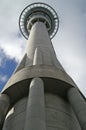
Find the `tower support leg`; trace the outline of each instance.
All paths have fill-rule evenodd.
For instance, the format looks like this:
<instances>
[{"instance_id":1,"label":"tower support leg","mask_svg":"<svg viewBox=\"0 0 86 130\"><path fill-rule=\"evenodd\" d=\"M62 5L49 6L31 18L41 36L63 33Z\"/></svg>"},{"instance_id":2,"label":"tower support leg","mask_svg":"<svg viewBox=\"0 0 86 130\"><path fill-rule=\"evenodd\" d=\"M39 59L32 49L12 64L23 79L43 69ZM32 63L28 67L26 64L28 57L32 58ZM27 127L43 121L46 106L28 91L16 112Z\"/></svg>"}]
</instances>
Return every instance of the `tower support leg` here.
<instances>
[{"instance_id":1,"label":"tower support leg","mask_svg":"<svg viewBox=\"0 0 86 130\"><path fill-rule=\"evenodd\" d=\"M79 92L76 88L70 88L68 92L68 98L71 105L74 111L79 122L81 126L82 130L86 130L86 102Z\"/></svg>"},{"instance_id":2,"label":"tower support leg","mask_svg":"<svg viewBox=\"0 0 86 130\"><path fill-rule=\"evenodd\" d=\"M7 113L8 109L10 105L10 101L8 96L5 94L0 94L0 130L2 130L3 123L5 119L5 117Z\"/></svg>"},{"instance_id":3,"label":"tower support leg","mask_svg":"<svg viewBox=\"0 0 86 130\"><path fill-rule=\"evenodd\" d=\"M38 78L33 78L35 79L32 79L30 86L29 95L27 104L26 117L25 122L25 126L24 130L46 130L45 119L45 112L44 97L44 88L42 79Z\"/></svg>"}]
</instances>

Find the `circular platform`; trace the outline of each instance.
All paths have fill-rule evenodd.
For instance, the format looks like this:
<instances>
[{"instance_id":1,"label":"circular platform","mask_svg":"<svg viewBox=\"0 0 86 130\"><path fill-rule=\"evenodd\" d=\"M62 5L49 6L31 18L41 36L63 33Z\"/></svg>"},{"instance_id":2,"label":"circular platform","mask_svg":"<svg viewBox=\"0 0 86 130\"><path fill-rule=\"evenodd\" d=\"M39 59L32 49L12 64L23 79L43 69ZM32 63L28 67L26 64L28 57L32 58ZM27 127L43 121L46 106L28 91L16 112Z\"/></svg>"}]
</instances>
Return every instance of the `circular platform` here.
<instances>
[{"instance_id":1,"label":"circular platform","mask_svg":"<svg viewBox=\"0 0 86 130\"><path fill-rule=\"evenodd\" d=\"M22 12L19 18L19 27L22 34L26 39L28 39L30 32L31 29L34 23L38 21L43 22L46 26L47 29L51 39L52 38L53 38L57 32L59 27L59 19L56 12L55 11L52 7L46 4L42 3L35 3L28 5Z\"/></svg>"}]
</instances>

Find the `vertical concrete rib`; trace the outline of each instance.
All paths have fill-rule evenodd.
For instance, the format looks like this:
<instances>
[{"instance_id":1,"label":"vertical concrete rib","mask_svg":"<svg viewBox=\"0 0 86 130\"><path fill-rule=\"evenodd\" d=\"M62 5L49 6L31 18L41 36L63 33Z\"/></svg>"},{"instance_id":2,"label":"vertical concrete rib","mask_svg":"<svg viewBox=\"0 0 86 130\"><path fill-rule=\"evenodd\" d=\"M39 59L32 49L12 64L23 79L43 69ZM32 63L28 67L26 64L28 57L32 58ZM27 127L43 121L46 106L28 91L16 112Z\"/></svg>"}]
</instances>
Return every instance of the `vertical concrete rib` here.
<instances>
[{"instance_id":1,"label":"vertical concrete rib","mask_svg":"<svg viewBox=\"0 0 86 130\"><path fill-rule=\"evenodd\" d=\"M42 56L41 52L39 48L36 48L35 51L33 61L33 65L37 65L42 64Z\"/></svg>"},{"instance_id":2,"label":"vertical concrete rib","mask_svg":"<svg viewBox=\"0 0 86 130\"><path fill-rule=\"evenodd\" d=\"M76 115L77 119L78 119L81 126L82 130L86 130L86 102L83 98L79 92L76 88L70 88L68 92L68 98L73 109Z\"/></svg>"},{"instance_id":3,"label":"vertical concrete rib","mask_svg":"<svg viewBox=\"0 0 86 130\"><path fill-rule=\"evenodd\" d=\"M44 97L44 88L42 79L38 78L33 78L35 79L32 79L30 86L29 95L28 100L26 113L25 126L24 130L46 130L45 119L45 112Z\"/></svg>"},{"instance_id":4,"label":"vertical concrete rib","mask_svg":"<svg viewBox=\"0 0 86 130\"><path fill-rule=\"evenodd\" d=\"M5 119L5 117L7 113L8 109L10 105L10 101L8 96L5 94L0 94L0 130L2 130L2 126Z\"/></svg>"}]
</instances>

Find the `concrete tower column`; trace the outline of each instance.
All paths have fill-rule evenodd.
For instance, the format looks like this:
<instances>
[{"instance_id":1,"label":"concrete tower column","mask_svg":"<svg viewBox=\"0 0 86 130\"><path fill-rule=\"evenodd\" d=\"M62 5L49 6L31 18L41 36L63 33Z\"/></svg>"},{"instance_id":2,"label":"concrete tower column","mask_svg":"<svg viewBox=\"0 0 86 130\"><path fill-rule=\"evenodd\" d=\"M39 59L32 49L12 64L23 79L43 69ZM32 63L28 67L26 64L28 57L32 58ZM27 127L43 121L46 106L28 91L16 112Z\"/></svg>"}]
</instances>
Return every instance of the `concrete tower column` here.
<instances>
[{"instance_id":1,"label":"concrete tower column","mask_svg":"<svg viewBox=\"0 0 86 130\"><path fill-rule=\"evenodd\" d=\"M8 109L10 105L10 101L8 96L5 94L0 94L0 130L2 129L2 126L5 119L5 117L7 113Z\"/></svg>"},{"instance_id":2,"label":"concrete tower column","mask_svg":"<svg viewBox=\"0 0 86 130\"><path fill-rule=\"evenodd\" d=\"M83 101L75 90L73 90L74 92L74 97L71 96L73 92L72 92L71 88L70 91L67 90L72 87L76 87L75 83L72 80L68 74L66 73L56 57L56 55L54 49L52 45L51 38L53 38L58 30L59 26L59 20L57 14L54 10L53 8L46 4L42 3L33 3L25 8L22 12L19 19L19 24L20 30L23 35L26 39L28 39L26 48L25 55L22 60L18 67L6 85L3 90L2 93L7 94L10 98L11 108L12 106L13 112L11 113L9 112L4 122L3 129L4 130L81 130L80 125L81 124L83 130L85 130L86 126L85 119L86 111L82 107L86 108L85 103L82 103ZM8 101L6 97L6 101L3 102L4 104L3 110L5 114L4 113L1 117L6 114L7 110L8 107L9 109L9 99ZM80 122L80 124L79 123L71 107L72 106ZM68 91L68 96L70 103L68 102L67 95L66 96L67 92ZM77 106L76 102L81 103ZM5 107L6 102L7 103L7 107L5 109ZM46 116L45 118L45 114L46 112ZM2 109L2 104L1 107Z\"/></svg>"},{"instance_id":3,"label":"concrete tower column","mask_svg":"<svg viewBox=\"0 0 86 130\"><path fill-rule=\"evenodd\" d=\"M81 126L82 130L86 130L86 102L79 92L76 88L70 88L68 92L68 98L71 105L74 111L79 122Z\"/></svg>"},{"instance_id":4,"label":"concrete tower column","mask_svg":"<svg viewBox=\"0 0 86 130\"><path fill-rule=\"evenodd\" d=\"M48 31L45 24L43 22L37 21L38 22L34 23L30 31L30 33L27 43L26 50L27 56L25 66L29 66L37 64L41 65L39 64L51 65L61 69L61 70L65 70L63 68L57 59L52 43L48 33ZM35 64L35 60L36 58L36 62Z\"/></svg>"},{"instance_id":5,"label":"concrete tower column","mask_svg":"<svg viewBox=\"0 0 86 130\"><path fill-rule=\"evenodd\" d=\"M57 61L56 54L55 56L54 50L52 46L52 43L51 43L49 35L46 27L44 23L39 21L39 22L34 23L31 29L28 41L27 42L26 51L27 55L27 59L26 66L34 65L33 64L35 61L32 60L35 58L37 57L34 57L34 55L37 56L39 55L37 63L39 64L52 65ZM42 62L38 61L41 60L42 60Z\"/></svg>"},{"instance_id":6,"label":"concrete tower column","mask_svg":"<svg viewBox=\"0 0 86 130\"><path fill-rule=\"evenodd\" d=\"M44 88L42 79L38 78L33 78L35 79L32 79L30 86L29 95L27 105L26 115L25 122L25 126L24 130L46 130L45 119L45 112L44 97Z\"/></svg>"}]
</instances>

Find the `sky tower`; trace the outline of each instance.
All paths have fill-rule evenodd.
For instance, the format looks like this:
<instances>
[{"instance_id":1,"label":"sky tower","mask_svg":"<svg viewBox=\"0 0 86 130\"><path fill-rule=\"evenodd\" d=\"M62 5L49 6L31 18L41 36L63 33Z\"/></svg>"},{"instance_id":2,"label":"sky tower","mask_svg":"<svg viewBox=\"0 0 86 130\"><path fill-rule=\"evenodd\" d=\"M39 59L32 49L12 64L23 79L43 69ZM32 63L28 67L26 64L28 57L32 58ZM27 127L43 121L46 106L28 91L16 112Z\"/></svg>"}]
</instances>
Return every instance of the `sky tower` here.
<instances>
[{"instance_id":1,"label":"sky tower","mask_svg":"<svg viewBox=\"0 0 86 130\"><path fill-rule=\"evenodd\" d=\"M25 8L22 12L19 19L19 24L20 30L23 35L27 40L27 43L24 57L23 58L17 67L15 71L0 94L0 130L86 130L86 104L85 100L78 89L76 85L70 77L65 71L64 69L59 62L56 56L51 40L54 37L58 30L59 26L59 19L57 14L53 8L46 4L42 3L33 3Z\"/></svg>"}]
</instances>

